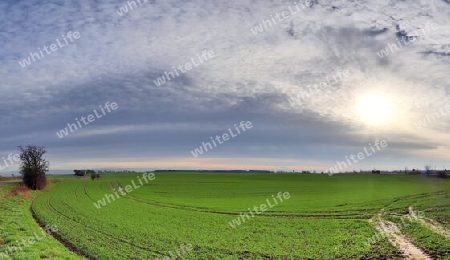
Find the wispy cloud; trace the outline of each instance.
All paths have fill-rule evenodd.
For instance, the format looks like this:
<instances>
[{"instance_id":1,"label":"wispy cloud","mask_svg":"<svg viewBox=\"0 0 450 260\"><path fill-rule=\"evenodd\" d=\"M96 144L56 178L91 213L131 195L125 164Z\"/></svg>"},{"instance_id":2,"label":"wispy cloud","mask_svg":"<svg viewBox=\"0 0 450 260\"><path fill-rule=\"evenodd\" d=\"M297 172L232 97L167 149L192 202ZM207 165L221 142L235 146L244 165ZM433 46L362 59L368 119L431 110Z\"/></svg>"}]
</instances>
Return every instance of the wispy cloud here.
<instances>
[{"instance_id":1,"label":"wispy cloud","mask_svg":"<svg viewBox=\"0 0 450 260\"><path fill-rule=\"evenodd\" d=\"M449 141L445 133L450 125L450 119L444 118L418 132L413 123L433 112L433 108L419 108L415 105L425 99L444 100L446 87L450 84L448 76L449 56L445 54L449 35L450 5L444 1L434 1L433 6L423 1L345 1L337 0L317 1L297 14L288 17L256 35L249 30L272 14L283 12L292 3L255 1L206 2L198 0L188 2L155 0L121 16L115 12L125 1L105 1L80 4L61 1L47 3L12 1L0 2L0 58L2 138L0 144L5 150L14 149L18 144L37 142L48 147L49 154L62 163L68 160L74 147L91 148L90 157L95 158L105 149L145 152L151 146L148 156L154 158L181 156L182 152L200 142L204 136L241 120L251 120L260 129L226 147L212 151L214 157L257 158L280 158L317 160L315 165L329 165L333 158L340 157L374 136L400 139L411 148L397 150L391 138L387 154L396 154L402 158L401 163L414 163L422 156L435 156L449 150L445 145L435 146ZM363 93L375 91L396 101L390 127L367 126L359 119L354 105ZM88 113L101 103L116 99L121 106L120 111L63 140L54 140L54 131L67 123L69 119ZM299 90L319 81L338 69L347 70L352 74L330 88L330 92L313 95L300 108L289 105L289 97L293 90ZM78 31L82 37L26 68L22 68L16 63L32 50L48 45L68 31ZM184 64L203 50L213 50L217 57L159 87L152 82L174 66ZM416 43L406 46L381 60L376 53L400 36L412 36L417 29L428 22L435 22L440 27ZM135 155L128 153L113 152L110 156L120 158ZM414 146L420 144L431 147L417 151Z\"/></svg>"}]
</instances>

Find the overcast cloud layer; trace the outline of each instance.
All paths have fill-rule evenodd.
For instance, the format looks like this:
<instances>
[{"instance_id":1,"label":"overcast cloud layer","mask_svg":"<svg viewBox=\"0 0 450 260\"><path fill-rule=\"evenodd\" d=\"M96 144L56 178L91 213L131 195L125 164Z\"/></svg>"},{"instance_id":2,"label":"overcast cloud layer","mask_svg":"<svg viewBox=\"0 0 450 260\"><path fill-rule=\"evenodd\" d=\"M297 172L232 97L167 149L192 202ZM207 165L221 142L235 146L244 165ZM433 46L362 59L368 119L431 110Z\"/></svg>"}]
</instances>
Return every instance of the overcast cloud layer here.
<instances>
[{"instance_id":1,"label":"overcast cloud layer","mask_svg":"<svg viewBox=\"0 0 450 260\"><path fill-rule=\"evenodd\" d=\"M0 1L0 87L1 119L0 158L17 152L17 145L35 144L45 146L53 169L121 167L136 168L246 168L273 169L277 168L325 170L352 154L360 152L376 139L389 141L388 147L361 161L348 170L395 167L421 168L427 163L441 169L450 159L449 139L450 113L419 128L416 122L448 104L450 93L450 4L447 0L385 1L332 1L316 0L312 5L298 11L295 4L284 1L176 1L166 0L146 2L121 16L116 11L127 3L123 1L57 1L44 4L39 1ZM358 103L367 93L377 93L389 101L388 115L382 124L367 124L356 109ZM190 152L241 121L252 121L253 128L196 158ZM156 86L153 81L176 66L185 64L204 50L214 50L215 57L161 86ZM55 133L82 116L87 116L107 102L116 102L119 108L61 139ZM300 105L291 105L290 98L309 85L322 82L338 71L348 71L349 75L325 90L316 93ZM63 38L70 31L80 33L80 38L23 68L18 63L30 54ZM275 19L276 14L290 9L298 12L255 35L252 30L264 20ZM376 54L403 35L415 41L382 59ZM417 29L435 24L435 28L425 35ZM16 169L11 167L0 172L4 173Z\"/></svg>"}]
</instances>

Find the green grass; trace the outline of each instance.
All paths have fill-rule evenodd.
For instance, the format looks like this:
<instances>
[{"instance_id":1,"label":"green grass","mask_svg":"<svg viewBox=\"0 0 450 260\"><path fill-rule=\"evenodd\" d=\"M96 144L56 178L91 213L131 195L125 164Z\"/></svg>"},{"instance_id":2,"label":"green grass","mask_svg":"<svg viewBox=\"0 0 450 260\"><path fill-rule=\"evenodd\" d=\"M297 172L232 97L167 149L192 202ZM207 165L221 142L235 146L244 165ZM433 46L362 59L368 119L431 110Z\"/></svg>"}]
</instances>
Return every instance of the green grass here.
<instances>
[{"instance_id":1,"label":"green grass","mask_svg":"<svg viewBox=\"0 0 450 260\"><path fill-rule=\"evenodd\" d=\"M18 250L13 252L8 259L43 259L47 258L54 259L81 259L73 253L69 251L61 244L49 235L44 236L40 227L34 220L30 211L31 200L37 196L39 192L31 192L29 198L24 198L17 196L10 198L6 197L7 192L14 184L0 186L0 260L8 247L17 245L16 241L20 241L23 239L29 239L37 235L40 240L22 247L22 250ZM53 225L50 221L48 224Z\"/></svg>"},{"instance_id":2,"label":"green grass","mask_svg":"<svg viewBox=\"0 0 450 260\"><path fill-rule=\"evenodd\" d=\"M383 208L402 211L410 205L400 202L414 198L431 200L438 193L450 191L450 182L445 180L425 179L416 176L350 175L339 175L261 174L228 174L158 173L156 179L100 209L92 204L111 192L110 187L127 186L133 179L137 184L137 174L105 174L98 180L67 178L35 201L32 205L40 219L58 225L61 235L88 255L101 259L122 258L150 258L161 257L185 244L192 244L194 249L184 256L190 259L236 259L243 258L260 259L270 257L280 259L369 259L398 257L398 251L385 239L371 246L363 243L377 231L367 220ZM233 229L228 223L241 212L262 204L279 192L290 192L291 198ZM450 205L446 200L439 205Z\"/></svg>"},{"instance_id":3,"label":"green grass","mask_svg":"<svg viewBox=\"0 0 450 260\"><path fill-rule=\"evenodd\" d=\"M261 199L265 200L268 195L275 194L280 191L287 191L291 193L292 199L278 207L273 211L306 214L317 212L347 212L355 209L359 211L367 211L371 214L377 212L381 206L390 203L396 198L442 190L446 188L450 190L450 180L443 183L433 180L401 175L390 176L364 175L337 175L330 177L326 175L310 175L240 174L229 175L209 174L159 174L158 181L149 184L150 189L140 189L131 194L134 196L153 199L159 202L198 207L204 207L217 210L234 211L259 203ZM126 181L127 176L118 176L114 178L119 182ZM192 192L194 188L197 192Z\"/></svg>"}]
</instances>

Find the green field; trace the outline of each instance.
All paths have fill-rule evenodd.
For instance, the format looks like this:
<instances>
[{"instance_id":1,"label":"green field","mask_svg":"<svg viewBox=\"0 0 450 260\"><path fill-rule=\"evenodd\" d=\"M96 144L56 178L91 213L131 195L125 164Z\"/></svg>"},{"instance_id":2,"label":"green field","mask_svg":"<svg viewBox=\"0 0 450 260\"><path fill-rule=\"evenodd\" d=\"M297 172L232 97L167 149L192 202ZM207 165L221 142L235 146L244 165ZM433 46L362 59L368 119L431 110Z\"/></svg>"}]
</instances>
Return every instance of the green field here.
<instances>
[{"instance_id":1,"label":"green field","mask_svg":"<svg viewBox=\"0 0 450 260\"><path fill-rule=\"evenodd\" d=\"M183 251L182 258L191 259L358 259L401 258L400 252L385 238L369 246L365 242L376 233L375 227L367 220L385 208L385 214L407 214L409 205L424 211L427 217L436 219L448 228L450 223L450 181L416 176L359 174L349 175L249 174L155 173L157 178L98 209L94 204L119 186L125 188L133 180L138 184L138 176L142 177L142 173L129 174L103 174L100 180L80 179L73 177L60 178L48 191L41 194L32 204L32 209L43 222L57 225L62 238L90 257L100 259L139 259L160 258L176 251L182 245L192 245L192 249ZM248 213L248 209L263 204L279 192L289 192L290 198L234 227L228 224L241 213ZM413 230L404 230L422 248L435 257L445 259L450 240L436 235L433 239L440 239L440 246L431 246Z\"/></svg>"},{"instance_id":2,"label":"green field","mask_svg":"<svg viewBox=\"0 0 450 260\"><path fill-rule=\"evenodd\" d=\"M19 250L14 250L9 259L79 259L76 254L69 251L60 243L48 235L44 237L42 234L42 230L33 218L30 209L30 205L33 199L41 194L40 192L32 192L28 198L22 198L18 196L12 197L7 196L9 189L14 186L11 184L0 186L0 260L7 257L3 254L10 247L14 247ZM36 234L41 240L27 246L23 246L21 251L17 245L16 241L20 241L23 239L29 240L30 237L35 237Z\"/></svg>"},{"instance_id":3,"label":"green field","mask_svg":"<svg viewBox=\"0 0 450 260\"><path fill-rule=\"evenodd\" d=\"M0 186L0 260L4 251L16 241L26 239L42 230L33 218L33 212L40 222L57 226L59 242L50 235L12 255L12 259L79 259L83 255L95 259L155 259L178 254L185 259L377 259L381 258L402 259L401 252L384 237L371 244L366 242L378 232L370 218L382 212L385 219L400 224L406 217L409 207L423 211L426 218L435 220L445 229L450 230L450 180L401 175L352 174L331 176L306 174L257 174L167 173L155 173L155 179L146 182L142 180L142 173L105 174L98 180L68 176L50 177L51 183L46 191L32 192L26 198L5 196L15 184ZM450 259L450 239L436 233L417 221L402 229L402 234L431 257L437 259ZM136 185L126 196L118 195L103 206L99 206L98 201L105 198L105 194L113 194L120 187L126 188L133 180ZM273 205L251 217L249 210L268 202ZM275 197L280 192L288 192L290 196L281 201ZM240 225L235 222L241 212L250 215L240 219ZM73 254L65 246L69 247L80 255Z\"/></svg>"}]
</instances>

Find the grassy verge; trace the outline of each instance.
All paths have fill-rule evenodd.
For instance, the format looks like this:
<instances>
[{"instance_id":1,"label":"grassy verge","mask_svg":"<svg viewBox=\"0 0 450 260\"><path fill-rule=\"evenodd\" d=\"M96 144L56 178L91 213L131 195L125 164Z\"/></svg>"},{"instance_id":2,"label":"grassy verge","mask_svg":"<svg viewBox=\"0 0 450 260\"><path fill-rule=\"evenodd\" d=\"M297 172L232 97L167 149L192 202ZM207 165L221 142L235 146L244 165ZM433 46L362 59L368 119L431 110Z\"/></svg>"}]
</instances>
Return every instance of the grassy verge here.
<instances>
[{"instance_id":1,"label":"grassy verge","mask_svg":"<svg viewBox=\"0 0 450 260\"><path fill-rule=\"evenodd\" d=\"M11 191L15 186L15 184L9 184L0 187L0 259L79 259L81 258L68 250L50 235L35 222L30 211L30 207L32 200L40 193L35 191L30 191L18 190L19 195L12 196ZM54 223L46 223L51 226Z\"/></svg>"}]
</instances>

